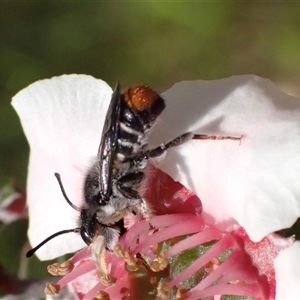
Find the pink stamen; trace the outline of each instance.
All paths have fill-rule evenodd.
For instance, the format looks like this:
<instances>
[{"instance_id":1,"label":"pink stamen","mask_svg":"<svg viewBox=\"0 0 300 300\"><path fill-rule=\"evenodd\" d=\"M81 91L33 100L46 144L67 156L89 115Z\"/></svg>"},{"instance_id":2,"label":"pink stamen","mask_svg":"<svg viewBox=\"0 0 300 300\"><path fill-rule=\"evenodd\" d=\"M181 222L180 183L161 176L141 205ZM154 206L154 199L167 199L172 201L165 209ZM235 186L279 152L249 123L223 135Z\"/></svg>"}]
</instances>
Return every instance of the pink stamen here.
<instances>
[{"instance_id":1,"label":"pink stamen","mask_svg":"<svg viewBox=\"0 0 300 300\"><path fill-rule=\"evenodd\" d=\"M257 279L257 273L256 273L254 268L250 268L249 270L245 271L244 267L248 267L249 269L249 265L247 266L241 265L239 269L235 271L232 271L226 274L221 277L218 283L219 284L227 283L238 279L241 280L249 282L258 280Z\"/></svg>"},{"instance_id":2,"label":"pink stamen","mask_svg":"<svg viewBox=\"0 0 300 300\"><path fill-rule=\"evenodd\" d=\"M188 213L183 213L185 214L169 214L157 216L155 216L150 220L150 224L156 228L167 227L168 225L168 227L190 219L193 218L198 218L196 215ZM201 216L199 219L203 220L202 219Z\"/></svg>"},{"instance_id":3,"label":"pink stamen","mask_svg":"<svg viewBox=\"0 0 300 300\"><path fill-rule=\"evenodd\" d=\"M219 266L210 274L204 279L195 287L193 289L197 290L201 290L206 288L210 286L211 285L224 274L228 273L237 268L240 266L239 261L242 259L243 255L240 251L235 251ZM242 278L233 278L233 280L242 280Z\"/></svg>"},{"instance_id":4,"label":"pink stamen","mask_svg":"<svg viewBox=\"0 0 300 300\"><path fill-rule=\"evenodd\" d=\"M135 256L135 254L152 245L156 244L174 237L176 237L197 232L202 229L204 224L202 220L197 217L193 217L195 218L189 219L190 220L180 222L175 225L165 228L157 232L156 232L143 241L142 240L139 244L132 252Z\"/></svg>"},{"instance_id":5,"label":"pink stamen","mask_svg":"<svg viewBox=\"0 0 300 300\"><path fill-rule=\"evenodd\" d=\"M90 258L91 255L89 247L85 247L78 252L70 259L74 264L86 258Z\"/></svg>"},{"instance_id":6,"label":"pink stamen","mask_svg":"<svg viewBox=\"0 0 300 300\"><path fill-rule=\"evenodd\" d=\"M181 252L185 250L189 249L193 247L213 240L217 240L221 239L222 235L220 232L214 229L207 229L205 230L187 238L177 243L170 249L165 253L165 257L168 258Z\"/></svg>"},{"instance_id":7,"label":"pink stamen","mask_svg":"<svg viewBox=\"0 0 300 300\"><path fill-rule=\"evenodd\" d=\"M109 294L110 295L110 299L118 300L118 299L122 300L124 296L125 295L121 293L121 290L125 288L123 287L127 287L129 290L129 284L128 273L123 271L123 276L119 278L118 279L115 285L113 286L108 287L106 290Z\"/></svg>"},{"instance_id":8,"label":"pink stamen","mask_svg":"<svg viewBox=\"0 0 300 300\"><path fill-rule=\"evenodd\" d=\"M208 262L230 247L233 243L233 239L229 236L225 236L225 237L214 245L204 254L195 261L181 273L167 284L168 288L171 288L180 283L191 277L193 274L201 268Z\"/></svg>"},{"instance_id":9,"label":"pink stamen","mask_svg":"<svg viewBox=\"0 0 300 300\"><path fill-rule=\"evenodd\" d=\"M150 258L152 260L154 260L156 257L152 250L149 248L147 248L143 250L143 254Z\"/></svg>"},{"instance_id":10,"label":"pink stamen","mask_svg":"<svg viewBox=\"0 0 300 300\"><path fill-rule=\"evenodd\" d=\"M93 288L86 293L82 299L83 300L89 300L93 298L94 298L94 297L98 291L105 290L106 287L99 281Z\"/></svg>"},{"instance_id":11,"label":"pink stamen","mask_svg":"<svg viewBox=\"0 0 300 300\"><path fill-rule=\"evenodd\" d=\"M149 225L144 219L143 221L139 221L132 226L129 231L128 231L123 235L119 241L119 244L123 247L121 248L127 249L131 247L129 246L136 245L137 245L137 238L142 231L146 231L149 230Z\"/></svg>"},{"instance_id":12,"label":"pink stamen","mask_svg":"<svg viewBox=\"0 0 300 300\"><path fill-rule=\"evenodd\" d=\"M124 295L120 292L124 287L129 289L129 285L128 272L125 271L124 261L123 260L119 260L119 262L116 268L115 274L114 275L116 276L117 280L115 284L110 286L105 286L100 282L95 285L84 297L82 300L87 300L91 299L95 296L97 292L102 290L110 294L110 299L119 299L121 300Z\"/></svg>"},{"instance_id":13,"label":"pink stamen","mask_svg":"<svg viewBox=\"0 0 300 300\"><path fill-rule=\"evenodd\" d=\"M150 231L150 225L157 229L164 227L171 226L180 222L182 222L191 218L198 218L191 214L171 214L169 215L155 216L151 219L150 224L145 220L139 221L132 226L120 240L119 243L124 249L130 249L134 248L134 245L137 245L137 237L139 237L139 244L141 241L142 233ZM148 234L144 235L148 237Z\"/></svg>"},{"instance_id":14,"label":"pink stamen","mask_svg":"<svg viewBox=\"0 0 300 300\"><path fill-rule=\"evenodd\" d=\"M58 281L58 283L61 287L61 288L63 287L78 277L91 271L95 270L95 262L92 260L88 260L84 261L81 261L78 266L75 267L70 273L66 275Z\"/></svg>"}]
</instances>

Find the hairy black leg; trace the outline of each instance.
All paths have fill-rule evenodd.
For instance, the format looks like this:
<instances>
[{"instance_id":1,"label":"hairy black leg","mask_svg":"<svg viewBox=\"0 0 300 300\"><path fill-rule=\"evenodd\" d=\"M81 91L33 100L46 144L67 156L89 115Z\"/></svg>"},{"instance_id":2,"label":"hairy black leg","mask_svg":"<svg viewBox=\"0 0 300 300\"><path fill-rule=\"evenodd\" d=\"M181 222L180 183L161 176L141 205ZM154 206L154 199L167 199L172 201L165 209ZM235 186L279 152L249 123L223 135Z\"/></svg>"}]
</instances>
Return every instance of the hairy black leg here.
<instances>
[{"instance_id":1,"label":"hairy black leg","mask_svg":"<svg viewBox=\"0 0 300 300\"><path fill-rule=\"evenodd\" d=\"M229 136L215 135L210 135L198 134L194 134L192 138L192 139L201 140L233 140L241 141L243 137L244 136L236 137Z\"/></svg>"},{"instance_id":2,"label":"hairy black leg","mask_svg":"<svg viewBox=\"0 0 300 300\"><path fill-rule=\"evenodd\" d=\"M156 148L152 149L149 150L144 153L144 157L150 158L155 157L157 157L161 155L168 149L182 144L192 139L199 140L236 140L241 141L242 137L242 136L238 137L228 136L223 136L198 134L193 134L192 132L188 132L179 136L167 143L162 144Z\"/></svg>"},{"instance_id":3,"label":"hairy black leg","mask_svg":"<svg viewBox=\"0 0 300 300\"><path fill-rule=\"evenodd\" d=\"M126 197L130 199L138 199L139 197L138 189L139 185L145 176L144 172L134 172L136 173L132 173L125 175L119 179L118 178L117 184L118 190Z\"/></svg>"},{"instance_id":4,"label":"hairy black leg","mask_svg":"<svg viewBox=\"0 0 300 300\"><path fill-rule=\"evenodd\" d=\"M161 155L168 149L182 144L193 138L194 134L190 132L188 132L179 136L167 143L164 143L157 147L158 148L151 149L145 152L144 155L148 158L157 157Z\"/></svg>"}]
</instances>

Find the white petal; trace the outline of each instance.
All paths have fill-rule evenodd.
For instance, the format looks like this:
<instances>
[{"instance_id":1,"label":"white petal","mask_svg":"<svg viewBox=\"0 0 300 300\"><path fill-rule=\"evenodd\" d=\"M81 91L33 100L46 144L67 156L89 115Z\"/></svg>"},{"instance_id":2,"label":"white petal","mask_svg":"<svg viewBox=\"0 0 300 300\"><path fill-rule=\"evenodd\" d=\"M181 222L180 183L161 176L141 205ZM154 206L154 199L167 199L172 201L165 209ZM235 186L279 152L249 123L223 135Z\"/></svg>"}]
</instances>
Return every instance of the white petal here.
<instances>
[{"instance_id":1,"label":"white petal","mask_svg":"<svg viewBox=\"0 0 300 300\"><path fill-rule=\"evenodd\" d=\"M64 199L54 174L56 172L60 173L64 187L69 198L75 205L80 206L83 199L83 180L91 159L97 154L103 125L112 90L105 82L86 75L65 75L47 80L38 81L18 93L13 99L13 105L20 116L23 128L30 145L30 158L27 188L27 196L29 208L30 224L28 233L31 245L35 246L50 235L60 230L78 227L79 212L73 210ZM37 256L41 259L50 259L69 252L73 252L81 248L85 245L79 235L71 233L53 239L36 252Z\"/></svg>"},{"instance_id":2,"label":"white petal","mask_svg":"<svg viewBox=\"0 0 300 300\"><path fill-rule=\"evenodd\" d=\"M300 272L299 264L300 258L300 242L298 241L291 246L281 251L274 261L275 266L276 280L276 299L281 300L285 300L289 299L292 300L296 299L300 299L300 284L299 286Z\"/></svg>"},{"instance_id":3,"label":"white petal","mask_svg":"<svg viewBox=\"0 0 300 300\"><path fill-rule=\"evenodd\" d=\"M152 137L152 144L158 144L169 140L187 131L198 133L237 136L244 135L241 143L229 140L215 141L192 141L169 150L165 158L159 162L159 167L198 195L202 201L206 220L212 223L219 223L219 227L224 230L229 229L236 221L245 228L252 241L258 241L273 231L291 226L300 215L300 100L284 93L268 80L250 75L212 81L200 81L182 82L177 84L163 94L166 101L166 107Z\"/></svg>"}]
</instances>

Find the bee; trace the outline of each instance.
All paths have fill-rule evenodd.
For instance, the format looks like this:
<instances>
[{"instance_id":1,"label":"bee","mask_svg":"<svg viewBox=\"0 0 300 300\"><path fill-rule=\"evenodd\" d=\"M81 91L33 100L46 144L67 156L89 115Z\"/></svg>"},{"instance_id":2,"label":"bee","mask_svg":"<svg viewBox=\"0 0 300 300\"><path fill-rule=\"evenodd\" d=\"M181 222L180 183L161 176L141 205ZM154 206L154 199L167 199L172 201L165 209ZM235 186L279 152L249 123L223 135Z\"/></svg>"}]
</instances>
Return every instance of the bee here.
<instances>
[{"instance_id":1,"label":"bee","mask_svg":"<svg viewBox=\"0 0 300 300\"><path fill-rule=\"evenodd\" d=\"M160 156L169 148L181 144L194 136L190 133L183 134L170 142L153 149L147 149L147 138L158 117L165 108L165 102L156 92L146 85L139 85L129 88L123 94L118 83L114 90L106 116L96 160L88 172L84 184L84 206L80 208L74 205L69 199L65 191L59 173L54 173L57 179L64 197L69 205L74 209L80 212L80 226L77 228L60 231L52 235L27 253L26 257L31 257L40 247L56 236L71 232L79 233L86 244L90 245L99 234L103 237L105 248L112 252L119 238L125 232L124 217L131 212L140 213L148 220L151 216L151 211L146 202L140 194L140 189L145 177L145 171L149 158Z\"/></svg>"},{"instance_id":2,"label":"bee","mask_svg":"<svg viewBox=\"0 0 300 300\"><path fill-rule=\"evenodd\" d=\"M151 210L140 192L146 176L146 170L149 159L163 155L168 149L182 144L191 139L241 139L236 137L220 136L199 135L189 132L185 133L168 142L164 143L153 149L148 149L147 141L150 132L165 107L165 103L162 97L148 86L142 85L131 87L122 93L118 83L114 90L106 116L96 160L87 173L84 185L84 207L76 207L69 199L65 191L59 174L55 173L63 195L68 204L74 209L80 212L80 227L60 231L52 235L28 252L25 256L30 257L42 246L50 240L59 235L72 232L79 233L84 242L88 245L92 245L96 239L100 238L105 249L113 251L118 242L120 236L125 232L124 219L128 213L140 213L145 219L149 220L151 216Z\"/></svg>"}]
</instances>

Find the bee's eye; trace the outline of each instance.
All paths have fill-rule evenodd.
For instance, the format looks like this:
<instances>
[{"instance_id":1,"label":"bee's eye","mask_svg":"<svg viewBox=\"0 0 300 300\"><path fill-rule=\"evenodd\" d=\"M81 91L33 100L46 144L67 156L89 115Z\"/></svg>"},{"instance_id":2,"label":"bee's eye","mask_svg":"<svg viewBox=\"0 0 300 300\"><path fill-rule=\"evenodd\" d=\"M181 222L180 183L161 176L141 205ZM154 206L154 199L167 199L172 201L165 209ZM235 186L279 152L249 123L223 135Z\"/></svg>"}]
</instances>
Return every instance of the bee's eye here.
<instances>
[{"instance_id":1,"label":"bee's eye","mask_svg":"<svg viewBox=\"0 0 300 300\"><path fill-rule=\"evenodd\" d=\"M80 234L84 242L88 245L90 245L92 242L95 235L96 228L95 219L95 215L93 214L91 214L89 210L83 209L81 212L81 216L82 224L80 228Z\"/></svg>"},{"instance_id":2,"label":"bee's eye","mask_svg":"<svg viewBox=\"0 0 300 300\"><path fill-rule=\"evenodd\" d=\"M91 236L91 232L88 232L85 227L81 227L80 232L80 234L83 240L88 246L92 243L92 239L93 237Z\"/></svg>"}]
</instances>

